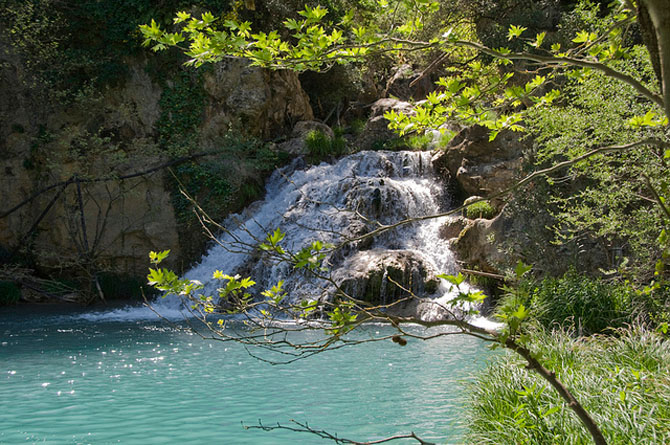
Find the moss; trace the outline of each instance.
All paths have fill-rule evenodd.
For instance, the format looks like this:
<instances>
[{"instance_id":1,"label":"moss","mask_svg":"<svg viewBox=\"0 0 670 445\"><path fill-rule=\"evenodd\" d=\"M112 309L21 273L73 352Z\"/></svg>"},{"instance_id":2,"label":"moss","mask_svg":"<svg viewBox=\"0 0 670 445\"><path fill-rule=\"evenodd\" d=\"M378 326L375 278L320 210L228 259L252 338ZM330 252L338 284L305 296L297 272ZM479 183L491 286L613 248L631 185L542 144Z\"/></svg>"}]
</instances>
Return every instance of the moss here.
<instances>
[{"instance_id":1,"label":"moss","mask_svg":"<svg viewBox=\"0 0 670 445\"><path fill-rule=\"evenodd\" d=\"M156 124L159 146L174 156L181 156L192 150L197 139L197 129L201 122L205 104L205 93L202 83L202 72L194 69L184 69L173 77L171 85L166 85L159 101L161 113Z\"/></svg>"},{"instance_id":2,"label":"moss","mask_svg":"<svg viewBox=\"0 0 670 445\"><path fill-rule=\"evenodd\" d=\"M481 218L490 219L494 217L497 213L494 207L490 203L489 201L480 201L469 205L466 210L466 214L467 218L472 219Z\"/></svg>"}]
</instances>

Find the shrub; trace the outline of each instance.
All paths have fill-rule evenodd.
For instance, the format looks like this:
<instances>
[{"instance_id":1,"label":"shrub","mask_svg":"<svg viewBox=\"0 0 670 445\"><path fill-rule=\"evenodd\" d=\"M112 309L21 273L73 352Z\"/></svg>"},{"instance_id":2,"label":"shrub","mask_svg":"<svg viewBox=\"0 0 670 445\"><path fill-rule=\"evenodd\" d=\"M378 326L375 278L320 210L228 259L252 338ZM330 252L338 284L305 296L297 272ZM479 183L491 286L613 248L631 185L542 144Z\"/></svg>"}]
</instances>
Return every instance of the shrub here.
<instances>
[{"instance_id":1,"label":"shrub","mask_svg":"<svg viewBox=\"0 0 670 445\"><path fill-rule=\"evenodd\" d=\"M634 291L631 287L623 284L606 282L578 274L574 269L559 278L546 278L539 282L528 281L521 283L521 291L512 296L504 296L500 304L523 304L529 311L532 317L546 328L558 327L571 328L579 335L587 335L606 332L610 328L619 328L633 322L638 312Z\"/></svg>"},{"instance_id":2,"label":"shrub","mask_svg":"<svg viewBox=\"0 0 670 445\"><path fill-rule=\"evenodd\" d=\"M601 428L609 444L648 443L670 443L670 388L667 377L670 373L670 342L658 335L640 328L617 331L617 336L598 336L576 339L564 331L549 334L539 331L532 333L531 347L549 368L556 372L562 382L574 392ZM577 444L592 443L590 437L574 414L551 388L536 374L526 370L517 355L507 352L495 359L476 379L469 389L468 435L469 443L486 444L542 444L546 443Z\"/></svg>"},{"instance_id":3,"label":"shrub","mask_svg":"<svg viewBox=\"0 0 670 445\"><path fill-rule=\"evenodd\" d=\"M482 218L490 219L496 215L496 211L494 207L487 201L480 201L469 205L466 209L466 214L467 218L471 219Z\"/></svg>"},{"instance_id":4,"label":"shrub","mask_svg":"<svg viewBox=\"0 0 670 445\"><path fill-rule=\"evenodd\" d=\"M308 158L313 162L318 162L330 156L340 156L346 152L346 140L341 136L337 136L332 139L321 131L317 130L312 130L305 136L305 142L308 152Z\"/></svg>"}]
</instances>

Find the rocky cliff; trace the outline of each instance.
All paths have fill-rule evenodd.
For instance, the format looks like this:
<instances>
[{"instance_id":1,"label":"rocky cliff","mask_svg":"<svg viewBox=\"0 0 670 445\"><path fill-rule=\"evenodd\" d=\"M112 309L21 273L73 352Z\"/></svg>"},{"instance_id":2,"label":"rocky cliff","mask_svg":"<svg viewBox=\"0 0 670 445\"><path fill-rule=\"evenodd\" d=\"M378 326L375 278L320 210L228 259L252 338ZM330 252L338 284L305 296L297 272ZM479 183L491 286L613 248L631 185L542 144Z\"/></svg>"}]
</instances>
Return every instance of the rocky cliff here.
<instances>
[{"instance_id":1,"label":"rocky cliff","mask_svg":"<svg viewBox=\"0 0 670 445\"><path fill-rule=\"evenodd\" d=\"M179 247L192 243L180 220L179 209L175 209L178 177L173 177L167 167L178 167L180 160L191 162L191 169L198 169L198 162L226 164L241 182L260 173L243 167L239 157L231 159L230 150L225 150L231 141L275 137L291 130L295 122L313 118L309 102L295 74L287 72L271 72L252 67L242 60L224 62L197 74L178 69L158 74L151 72L150 55L124 60L128 74L102 88L93 88L78 97L59 100L30 74L23 58L6 41L2 43L3 62L0 66L0 190L0 253L4 262L22 262L43 271L65 271L69 274L87 274L108 271L122 275L141 276L145 274L149 250L173 248L173 264L177 267L193 259L196 253ZM231 206L243 203L238 184L228 180ZM174 96L199 99L196 107L183 107ZM192 116L196 124L189 127L182 123ZM215 153L205 157L199 155L207 152ZM262 178L254 177L254 181L262 183Z\"/></svg>"}]
</instances>

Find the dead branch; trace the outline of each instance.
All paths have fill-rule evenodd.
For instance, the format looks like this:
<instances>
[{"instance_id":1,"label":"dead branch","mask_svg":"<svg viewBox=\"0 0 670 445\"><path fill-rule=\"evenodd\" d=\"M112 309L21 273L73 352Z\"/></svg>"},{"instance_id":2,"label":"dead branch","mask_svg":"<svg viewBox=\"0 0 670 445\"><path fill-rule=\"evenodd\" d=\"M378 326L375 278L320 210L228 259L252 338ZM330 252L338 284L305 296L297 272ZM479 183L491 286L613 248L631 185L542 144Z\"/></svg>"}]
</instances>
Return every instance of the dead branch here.
<instances>
[{"instance_id":1,"label":"dead branch","mask_svg":"<svg viewBox=\"0 0 670 445\"><path fill-rule=\"evenodd\" d=\"M324 430L318 430L310 427L308 423L304 423L291 419L290 422L296 426L284 425L279 423L271 426L265 425L259 420L259 425L247 426L242 424L245 429L259 429L265 431L286 430L294 432L307 433L315 435L321 438L329 440L337 444L362 445L373 445L391 442L396 440L411 439L422 445L436 445L435 443L426 441L422 439L413 432L406 434L395 435L382 439L362 442L340 437L335 434L332 434Z\"/></svg>"}]
</instances>

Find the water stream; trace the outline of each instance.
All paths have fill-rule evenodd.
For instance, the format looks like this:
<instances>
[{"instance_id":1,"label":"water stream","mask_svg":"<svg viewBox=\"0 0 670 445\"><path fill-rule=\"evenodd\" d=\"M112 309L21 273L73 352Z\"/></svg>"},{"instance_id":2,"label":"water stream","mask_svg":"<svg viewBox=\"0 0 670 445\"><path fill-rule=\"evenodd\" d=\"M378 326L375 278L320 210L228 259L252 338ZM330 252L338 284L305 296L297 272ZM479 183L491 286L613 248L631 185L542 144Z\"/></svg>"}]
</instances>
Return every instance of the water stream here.
<instances>
[{"instance_id":1,"label":"water stream","mask_svg":"<svg viewBox=\"0 0 670 445\"><path fill-rule=\"evenodd\" d=\"M368 440L412 431L442 443L460 443L465 430L463 383L483 365L489 352L481 342L461 335L442 338L429 342L411 341L403 348L389 341L346 348L322 354L285 366L273 366L254 359L239 344L202 341L180 325L172 326L160 321L90 321L71 310L30 308L26 310L3 309L0 313L0 444L32 443L63 444L217 444L323 444L324 440L301 433L246 431L240 422L253 426L260 419L266 424L287 423L292 419L307 421L311 426L357 440ZM387 327L369 326L368 330L385 333Z\"/></svg>"},{"instance_id":2,"label":"water stream","mask_svg":"<svg viewBox=\"0 0 670 445\"><path fill-rule=\"evenodd\" d=\"M322 439L303 434L246 430L240 424L288 422L292 418L352 439L367 440L413 431L429 439L458 443L463 437L463 380L484 364L485 346L465 336L450 336L427 342L411 341L404 349L389 341L346 348L278 368L254 359L239 344L206 342L185 329L178 299L157 299L153 308L175 324L159 319L149 308L138 306L79 312L45 309L1 309L0 317L0 443L206 443L263 444L323 443ZM276 172L268 182L266 198L225 221L220 240L186 276L215 287L210 277L215 269L252 276L265 289L283 278L291 299L314 298L329 293L328 287L285 264L267 261L255 249L268 233L279 227L286 235L284 248L296 250L317 239L336 244L380 226L415 216L433 214L449 207L449 198L442 183L432 176L428 152L361 152L334 163L305 168L299 161ZM454 273L457 268L447 243L438 237L439 219L404 226L371 239L356 241L326 257L334 278L361 275L367 265L401 252L417 260L423 271ZM366 336L389 328L371 325L355 335ZM390 285L382 280L380 301L390 298ZM443 283L433 293L433 298L450 298Z\"/></svg>"}]
</instances>

